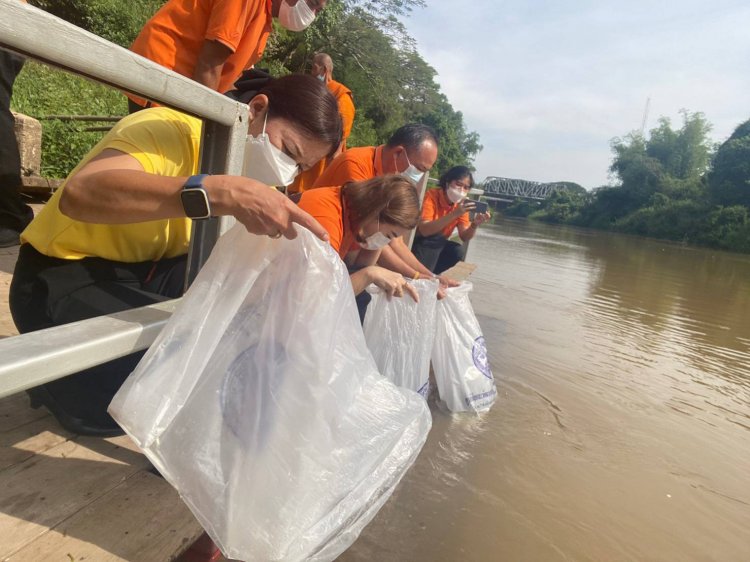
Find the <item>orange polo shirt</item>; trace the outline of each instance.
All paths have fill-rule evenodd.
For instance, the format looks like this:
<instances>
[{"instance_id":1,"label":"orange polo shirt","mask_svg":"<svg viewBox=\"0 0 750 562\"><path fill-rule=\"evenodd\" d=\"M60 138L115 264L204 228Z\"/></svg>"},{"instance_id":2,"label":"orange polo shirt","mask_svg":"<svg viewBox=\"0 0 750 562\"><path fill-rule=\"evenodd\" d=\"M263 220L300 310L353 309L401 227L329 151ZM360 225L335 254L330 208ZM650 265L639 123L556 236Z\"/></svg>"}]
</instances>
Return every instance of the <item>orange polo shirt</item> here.
<instances>
[{"instance_id":1,"label":"orange polo shirt","mask_svg":"<svg viewBox=\"0 0 750 562\"><path fill-rule=\"evenodd\" d=\"M338 252L339 256L343 259L349 251L360 249L348 221L344 217L343 203L341 193L341 187L321 187L303 193L298 203L299 207L311 215L325 228L329 235L329 241L332 247Z\"/></svg>"},{"instance_id":2,"label":"orange polo shirt","mask_svg":"<svg viewBox=\"0 0 750 562\"><path fill-rule=\"evenodd\" d=\"M350 181L359 181L371 179L383 175L381 156L383 145L376 147L358 147L349 149L335 158L314 184L314 188L325 186L341 186Z\"/></svg>"},{"instance_id":3,"label":"orange polo shirt","mask_svg":"<svg viewBox=\"0 0 750 562\"><path fill-rule=\"evenodd\" d=\"M145 25L131 47L132 51L192 79L202 44L207 40L219 41L233 52L225 62L217 91L223 92L230 90L242 71L250 67L260 59L272 28L272 0L169 0ZM145 100L130 96L137 103L144 106Z\"/></svg>"},{"instance_id":4,"label":"orange polo shirt","mask_svg":"<svg viewBox=\"0 0 750 562\"><path fill-rule=\"evenodd\" d=\"M343 125L342 147L342 151L346 151L346 140L350 134L355 114L355 109L351 90L342 84L332 80L327 83L328 89L336 98ZM303 192L312 188L327 166L328 160L324 158L307 170L298 175L293 183L287 187L287 193Z\"/></svg>"},{"instance_id":5,"label":"orange polo shirt","mask_svg":"<svg viewBox=\"0 0 750 562\"><path fill-rule=\"evenodd\" d=\"M423 222L430 222L442 218L451 212L457 206L450 202L442 188L433 188L426 192L423 200L421 218ZM468 212L467 212L458 217L442 230L442 234L449 239L454 229L459 225L463 225L466 229L471 225Z\"/></svg>"}]
</instances>

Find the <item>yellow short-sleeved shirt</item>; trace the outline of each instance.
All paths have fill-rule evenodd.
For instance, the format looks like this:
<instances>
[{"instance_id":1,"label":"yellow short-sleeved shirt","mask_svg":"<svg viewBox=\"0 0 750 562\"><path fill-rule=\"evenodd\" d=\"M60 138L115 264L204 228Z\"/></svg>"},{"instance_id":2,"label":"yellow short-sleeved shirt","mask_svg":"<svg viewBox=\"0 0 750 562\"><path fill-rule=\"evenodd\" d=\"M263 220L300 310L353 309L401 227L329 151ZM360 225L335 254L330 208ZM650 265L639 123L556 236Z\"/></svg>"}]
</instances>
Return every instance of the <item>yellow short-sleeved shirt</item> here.
<instances>
[{"instance_id":1,"label":"yellow short-sleeved shirt","mask_svg":"<svg viewBox=\"0 0 750 562\"><path fill-rule=\"evenodd\" d=\"M48 256L65 259L80 259L86 257L97 257L128 263L156 260L187 254L191 225L190 219L174 219L114 225L88 223L74 220L60 212L59 201L65 187L64 183L20 236L22 243L29 243L39 252ZM114 149L130 155L138 160L146 172L169 177L189 176L197 173L202 124L201 120L164 107L158 107L137 112L124 118L98 143L72 172L71 176L91 159L105 149Z\"/></svg>"}]
</instances>

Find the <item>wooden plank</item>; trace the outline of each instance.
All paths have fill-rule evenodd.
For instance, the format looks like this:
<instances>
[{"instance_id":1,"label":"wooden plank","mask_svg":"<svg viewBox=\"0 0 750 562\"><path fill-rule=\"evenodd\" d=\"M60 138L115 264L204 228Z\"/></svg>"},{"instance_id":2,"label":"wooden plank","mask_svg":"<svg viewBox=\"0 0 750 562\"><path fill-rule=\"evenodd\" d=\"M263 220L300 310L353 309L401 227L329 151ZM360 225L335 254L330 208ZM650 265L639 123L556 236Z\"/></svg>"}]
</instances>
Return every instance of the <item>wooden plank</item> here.
<instances>
[{"instance_id":1,"label":"wooden plank","mask_svg":"<svg viewBox=\"0 0 750 562\"><path fill-rule=\"evenodd\" d=\"M441 274L449 278L453 279L457 281L463 281L467 279L473 272L477 266L474 264L464 262L459 262L452 267Z\"/></svg>"},{"instance_id":2,"label":"wooden plank","mask_svg":"<svg viewBox=\"0 0 750 562\"><path fill-rule=\"evenodd\" d=\"M99 497L113 489L129 477L150 465L144 456L132 450L133 445L125 438L106 440L91 438L81 438L77 441L66 441L19 464L14 465L0 472L0 560L11 555L46 533L50 527L55 527L88 506Z\"/></svg>"},{"instance_id":3,"label":"wooden plank","mask_svg":"<svg viewBox=\"0 0 750 562\"><path fill-rule=\"evenodd\" d=\"M45 408L31 409L29 399L25 392L22 392L0 399L0 434L12 431L17 428L41 419L51 417Z\"/></svg>"},{"instance_id":4,"label":"wooden plank","mask_svg":"<svg viewBox=\"0 0 750 562\"><path fill-rule=\"evenodd\" d=\"M70 439L73 435L62 429L50 414L9 431L0 432L0 471L25 461L37 454L42 453ZM0 472L0 483L2 483L2 472Z\"/></svg>"},{"instance_id":5,"label":"wooden plank","mask_svg":"<svg viewBox=\"0 0 750 562\"><path fill-rule=\"evenodd\" d=\"M7 337L18 333L10 314L8 302L10 285L12 278L12 274L17 260L18 250L18 246L7 248L0 248L0 338Z\"/></svg>"},{"instance_id":6,"label":"wooden plank","mask_svg":"<svg viewBox=\"0 0 750 562\"><path fill-rule=\"evenodd\" d=\"M172 560L195 541L202 534L203 530L173 488L162 478L146 472L139 472L71 517L45 533L39 538L7 558L8 562L23 562L59 560L63 562L84 560L102 562L127 561L137 562L164 561Z\"/></svg>"},{"instance_id":7,"label":"wooden plank","mask_svg":"<svg viewBox=\"0 0 750 562\"><path fill-rule=\"evenodd\" d=\"M22 179L22 186L21 191L23 193L35 196L43 196L47 198L51 196L57 188L59 188L63 181L62 179L52 178L47 178L39 176L24 176Z\"/></svg>"}]
</instances>

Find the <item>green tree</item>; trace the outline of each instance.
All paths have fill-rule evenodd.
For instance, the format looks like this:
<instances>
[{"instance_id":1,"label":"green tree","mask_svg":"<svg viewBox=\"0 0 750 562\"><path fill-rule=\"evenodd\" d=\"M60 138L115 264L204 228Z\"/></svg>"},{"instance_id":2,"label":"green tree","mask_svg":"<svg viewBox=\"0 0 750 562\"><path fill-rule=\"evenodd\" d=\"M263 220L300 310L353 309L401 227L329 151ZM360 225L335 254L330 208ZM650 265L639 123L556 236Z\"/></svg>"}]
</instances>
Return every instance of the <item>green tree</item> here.
<instances>
[{"instance_id":1,"label":"green tree","mask_svg":"<svg viewBox=\"0 0 750 562\"><path fill-rule=\"evenodd\" d=\"M738 126L730 137L719 147L713 162L713 168L708 180L710 192L715 202L722 205L741 205L750 206L750 119Z\"/></svg>"},{"instance_id":2,"label":"green tree","mask_svg":"<svg viewBox=\"0 0 750 562\"><path fill-rule=\"evenodd\" d=\"M383 143L400 126L408 122L422 122L435 128L440 138L440 153L433 175L437 175L454 165L462 164L471 166L481 147L477 133L466 130L461 112L455 111L436 82L436 72L417 52L415 44L397 17L425 4L420 1L389 1L380 3L351 0L332 0L305 33L290 33L277 28L269 40L262 63L278 73L308 71L313 52L325 51L335 60L334 77L353 91L357 112L351 136L348 143L350 147Z\"/></svg>"}]
</instances>

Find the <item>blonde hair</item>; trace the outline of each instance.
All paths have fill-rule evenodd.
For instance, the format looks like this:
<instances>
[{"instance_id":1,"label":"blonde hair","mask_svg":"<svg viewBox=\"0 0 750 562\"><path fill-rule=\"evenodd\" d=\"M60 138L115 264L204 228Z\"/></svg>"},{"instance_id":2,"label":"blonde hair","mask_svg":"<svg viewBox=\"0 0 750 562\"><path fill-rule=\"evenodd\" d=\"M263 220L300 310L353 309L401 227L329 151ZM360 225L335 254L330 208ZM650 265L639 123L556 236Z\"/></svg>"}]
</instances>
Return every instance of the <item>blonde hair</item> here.
<instances>
[{"instance_id":1,"label":"blonde hair","mask_svg":"<svg viewBox=\"0 0 750 562\"><path fill-rule=\"evenodd\" d=\"M415 186L411 180L399 175L385 175L368 180L357 182L349 182L342 187L342 191L348 214L351 227L357 228L368 220L376 218L382 223L388 223L409 230L415 228L418 222L420 213L419 202Z\"/></svg>"}]
</instances>

